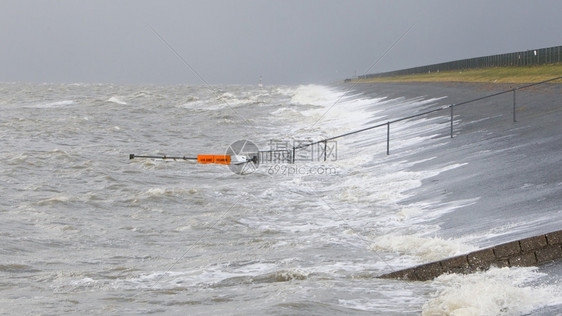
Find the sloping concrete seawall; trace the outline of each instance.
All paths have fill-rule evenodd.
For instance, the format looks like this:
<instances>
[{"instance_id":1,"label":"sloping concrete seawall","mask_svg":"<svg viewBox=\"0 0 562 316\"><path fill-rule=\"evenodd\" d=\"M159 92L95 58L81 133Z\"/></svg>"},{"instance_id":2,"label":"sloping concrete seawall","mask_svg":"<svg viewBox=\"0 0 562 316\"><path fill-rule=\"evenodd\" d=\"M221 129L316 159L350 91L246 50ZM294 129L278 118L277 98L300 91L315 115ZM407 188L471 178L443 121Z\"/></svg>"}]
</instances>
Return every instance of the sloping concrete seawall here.
<instances>
[{"instance_id":1,"label":"sloping concrete seawall","mask_svg":"<svg viewBox=\"0 0 562 316\"><path fill-rule=\"evenodd\" d=\"M463 255L429 263L379 276L379 278L389 278L422 281L431 280L442 274L449 273L470 273L476 271L486 270L492 266L503 267L530 266L535 266L562 259L562 230L514 241L483 249Z\"/></svg>"}]
</instances>

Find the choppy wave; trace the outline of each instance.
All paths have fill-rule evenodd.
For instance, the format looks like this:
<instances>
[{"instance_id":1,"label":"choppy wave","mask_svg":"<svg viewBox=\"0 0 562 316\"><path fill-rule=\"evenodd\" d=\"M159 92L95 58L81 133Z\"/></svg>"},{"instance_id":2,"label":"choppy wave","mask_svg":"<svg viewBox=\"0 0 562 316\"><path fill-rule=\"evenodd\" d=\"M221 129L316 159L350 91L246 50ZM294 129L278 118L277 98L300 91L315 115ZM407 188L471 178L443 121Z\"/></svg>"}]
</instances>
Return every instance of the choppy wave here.
<instances>
[{"instance_id":1,"label":"choppy wave","mask_svg":"<svg viewBox=\"0 0 562 316\"><path fill-rule=\"evenodd\" d=\"M44 109L50 109L63 108L67 106L76 104L76 101L72 100L60 100L62 101L45 102L39 103L32 105L26 106L27 108Z\"/></svg>"},{"instance_id":2,"label":"choppy wave","mask_svg":"<svg viewBox=\"0 0 562 316\"><path fill-rule=\"evenodd\" d=\"M291 98L291 103L298 105L311 105L324 106L328 105L330 106L336 103L340 97L342 97L344 93L333 90L325 86L315 85L304 85L298 87L294 90L293 95Z\"/></svg>"},{"instance_id":3,"label":"choppy wave","mask_svg":"<svg viewBox=\"0 0 562 316\"><path fill-rule=\"evenodd\" d=\"M123 307L132 313L189 313L197 305L202 313L233 310L248 314L269 314L281 311L295 315L308 308L311 314L350 313L395 314L442 313L509 314L532 313L536 308L557 302L553 295L527 299L533 289L559 294L559 287L543 282L535 269L498 269L472 276L443 276L432 282L403 282L375 279L381 273L408 265L444 258L473 250L485 237L501 235L521 225L506 222L500 227L485 227L478 234L440 238L440 217L478 201L477 195L450 201L443 192L435 192L430 199L414 200L424 183L464 169L463 161L440 162L437 152L424 159L416 156L419 151L447 145L449 123L438 116L408 120L392 126L392 155L386 156L386 129L374 130L337 140L337 158L328 165L338 171L331 177L315 174L270 175L266 165L247 177L231 173L225 166L143 159L128 160L130 153L179 155L222 154L233 141L249 138L264 150L271 141L289 142L307 139L317 140L392 119L413 111L432 106L441 99L390 97L369 91L347 93L342 87L313 85L268 87L230 86L199 87L191 86L45 85L13 85L0 103L4 106L0 120L1 150L0 179L4 196L0 203L2 237L9 248L0 251L6 262L0 265L4 295L0 300L0 314L12 306L25 313L63 314L69 310L85 313L106 308L110 313ZM324 161L299 162L298 167L319 167ZM481 306L468 298L481 296ZM30 106L56 110L30 110Z\"/></svg>"},{"instance_id":4,"label":"choppy wave","mask_svg":"<svg viewBox=\"0 0 562 316\"><path fill-rule=\"evenodd\" d=\"M536 272L536 268L493 268L488 271L465 275L454 274L441 276L432 282L439 290L433 294L433 298L424 304L422 315L521 315L530 313L538 308L550 305L557 305L562 303L562 294L559 287L548 285L539 286L531 284L546 275Z\"/></svg>"},{"instance_id":5,"label":"choppy wave","mask_svg":"<svg viewBox=\"0 0 562 316\"><path fill-rule=\"evenodd\" d=\"M114 96L110 97L107 101L108 102L114 103L122 105L127 105L127 102L121 100L120 97Z\"/></svg>"},{"instance_id":6,"label":"choppy wave","mask_svg":"<svg viewBox=\"0 0 562 316\"><path fill-rule=\"evenodd\" d=\"M376 238L371 248L375 250L385 250L393 252L397 252L406 255L415 256L419 258L421 262L430 262L462 254L468 253L476 249L476 247L462 243L460 240L446 239L435 237L426 237L411 235L389 235L380 236Z\"/></svg>"}]
</instances>

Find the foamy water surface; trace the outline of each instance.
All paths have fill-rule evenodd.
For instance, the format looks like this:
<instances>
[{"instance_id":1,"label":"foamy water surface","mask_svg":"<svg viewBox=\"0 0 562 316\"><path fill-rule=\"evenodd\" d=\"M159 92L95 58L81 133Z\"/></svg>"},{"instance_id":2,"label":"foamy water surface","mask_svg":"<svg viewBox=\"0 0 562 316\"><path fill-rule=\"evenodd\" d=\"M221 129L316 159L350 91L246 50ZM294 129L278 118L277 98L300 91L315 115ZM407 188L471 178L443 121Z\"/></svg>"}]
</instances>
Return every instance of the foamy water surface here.
<instances>
[{"instance_id":1,"label":"foamy water surface","mask_svg":"<svg viewBox=\"0 0 562 316\"><path fill-rule=\"evenodd\" d=\"M440 237L436 218L479 200L479 196L452 202L436 198L431 201L404 203L426 179L463 166L467 162L455 161L422 170L413 168L423 161L402 159L400 152L410 156L423 147L439 147L448 142L448 121L437 116L405 121L391 128L403 136L392 141L392 156L386 156L386 129L379 129L337 140L337 158L298 160L299 172L286 166L263 165L251 175L235 175L225 166L145 159L128 160L129 154L172 155L223 154L233 141L249 139L264 150L279 144L320 139L437 106L443 98L390 98L334 86L277 86L261 88L246 86L128 86L101 84L0 84L0 157L1 215L0 312L7 314L64 314L69 313L124 314L164 313L169 314L337 314L512 315L532 313L562 304L558 272L547 272L534 268L493 269L472 275L445 275L427 283L376 279L379 274L479 249L479 245L470 242L483 236Z\"/></svg>"}]
</instances>

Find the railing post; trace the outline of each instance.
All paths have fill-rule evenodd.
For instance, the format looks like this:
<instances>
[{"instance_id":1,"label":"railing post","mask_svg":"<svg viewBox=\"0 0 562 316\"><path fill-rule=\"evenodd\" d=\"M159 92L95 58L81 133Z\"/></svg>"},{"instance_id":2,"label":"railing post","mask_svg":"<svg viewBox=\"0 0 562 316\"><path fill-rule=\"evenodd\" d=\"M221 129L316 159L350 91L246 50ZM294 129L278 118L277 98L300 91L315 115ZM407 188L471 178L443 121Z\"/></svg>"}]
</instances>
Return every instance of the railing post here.
<instances>
[{"instance_id":1,"label":"railing post","mask_svg":"<svg viewBox=\"0 0 562 316\"><path fill-rule=\"evenodd\" d=\"M450 107L450 137L453 138L453 110L454 104L451 104Z\"/></svg>"},{"instance_id":2,"label":"railing post","mask_svg":"<svg viewBox=\"0 0 562 316\"><path fill-rule=\"evenodd\" d=\"M390 121L388 121L387 124L387 155L389 155L390 154L389 149L390 133Z\"/></svg>"},{"instance_id":3,"label":"railing post","mask_svg":"<svg viewBox=\"0 0 562 316\"><path fill-rule=\"evenodd\" d=\"M516 88L514 88L513 91L513 122L517 122L516 119Z\"/></svg>"},{"instance_id":4,"label":"railing post","mask_svg":"<svg viewBox=\"0 0 562 316\"><path fill-rule=\"evenodd\" d=\"M327 159L327 140L325 140L324 143L324 161L328 160Z\"/></svg>"},{"instance_id":5,"label":"railing post","mask_svg":"<svg viewBox=\"0 0 562 316\"><path fill-rule=\"evenodd\" d=\"M297 147L293 146L292 151L292 164L296 163L295 162L295 158L296 148Z\"/></svg>"}]
</instances>

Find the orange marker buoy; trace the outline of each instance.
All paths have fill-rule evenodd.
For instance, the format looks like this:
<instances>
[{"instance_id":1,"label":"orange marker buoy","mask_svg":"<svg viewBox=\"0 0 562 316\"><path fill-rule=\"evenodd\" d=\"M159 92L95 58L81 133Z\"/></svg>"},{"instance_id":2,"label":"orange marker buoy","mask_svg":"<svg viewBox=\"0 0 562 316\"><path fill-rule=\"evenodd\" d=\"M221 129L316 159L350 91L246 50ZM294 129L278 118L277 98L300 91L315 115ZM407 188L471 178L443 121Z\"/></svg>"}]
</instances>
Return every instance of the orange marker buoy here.
<instances>
[{"instance_id":1,"label":"orange marker buoy","mask_svg":"<svg viewBox=\"0 0 562 316\"><path fill-rule=\"evenodd\" d=\"M208 163L222 164L229 165L231 161L231 157L228 155L198 155L197 157L197 161L202 164L210 164Z\"/></svg>"},{"instance_id":2,"label":"orange marker buoy","mask_svg":"<svg viewBox=\"0 0 562 316\"><path fill-rule=\"evenodd\" d=\"M215 161L214 155L198 155L197 158L198 163L205 164L214 163Z\"/></svg>"},{"instance_id":3,"label":"orange marker buoy","mask_svg":"<svg viewBox=\"0 0 562 316\"><path fill-rule=\"evenodd\" d=\"M231 156L229 155L214 155L215 159L214 163L218 164L222 164L229 165L231 162Z\"/></svg>"}]
</instances>

